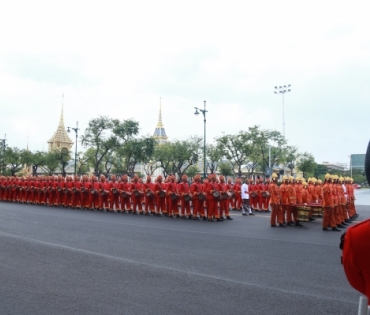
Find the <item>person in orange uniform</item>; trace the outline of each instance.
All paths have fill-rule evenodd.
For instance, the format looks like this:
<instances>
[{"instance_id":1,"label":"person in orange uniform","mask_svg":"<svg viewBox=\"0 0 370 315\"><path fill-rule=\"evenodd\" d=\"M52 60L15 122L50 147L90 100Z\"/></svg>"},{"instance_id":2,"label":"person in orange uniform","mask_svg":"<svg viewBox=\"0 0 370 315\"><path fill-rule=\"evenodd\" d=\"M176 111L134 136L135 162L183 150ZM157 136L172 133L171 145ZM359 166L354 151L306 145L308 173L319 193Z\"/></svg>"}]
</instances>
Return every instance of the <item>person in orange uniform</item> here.
<instances>
[{"instance_id":1,"label":"person in orange uniform","mask_svg":"<svg viewBox=\"0 0 370 315\"><path fill-rule=\"evenodd\" d=\"M178 191L178 187L176 183L176 179L175 175L171 175L169 176L169 180L168 182L163 189L167 191L166 200L166 207L163 213L166 216L174 217L172 216L180 217L179 213L178 200L179 196Z\"/></svg>"},{"instance_id":2,"label":"person in orange uniform","mask_svg":"<svg viewBox=\"0 0 370 315\"><path fill-rule=\"evenodd\" d=\"M140 214L143 214L142 208L141 197L143 194L143 187L139 181L139 179L137 175L134 175L133 181L130 188L132 194L131 196L133 204L133 214L137 214L137 210L136 209L138 208Z\"/></svg>"},{"instance_id":3,"label":"person in orange uniform","mask_svg":"<svg viewBox=\"0 0 370 315\"><path fill-rule=\"evenodd\" d=\"M63 202L64 195L63 191L64 187L64 182L63 177L59 175L57 181L56 190L57 188L56 197L56 202L58 206L62 206ZM33 186L35 183L36 182L33 182Z\"/></svg>"},{"instance_id":4,"label":"person in orange uniform","mask_svg":"<svg viewBox=\"0 0 370 315\"><path fill-rule=\"evenodd\" d=\"M177 189L178 187L178 192L180 196L181 206L182 211L182 215L185 219L187 216L190 220L192 217L192 215L190 209L190 200L191 198L187 200L185 200L184 196L186 195L190 195L190 187L188 181L187 175L182 175L182 182L178 184Z\"/></svg>"},{"instance_id":5,"label":"person in orange uniform","mask_svg":"<svg viewBox=\"0 0 370 315\"><path fill-rule=\"evenodd\" d=\"M121 210L123 213L132 211L131 206L131 202L130 197L131 199L130 185L132 185L128 183L128 179L127 175L123 175L121 179L121 181L119 185L119 189L121 198L120 197L121 203Z\"/></svg>"},{"instance_id":6,"label":"person in orange uniform","mask_svg":"<svg viewBox=\"0 0 370 315\"><path fill-rule=\"evenodd\" d=\"M341 221L341 225L343 226L347 226L346 222L345 222L347 218L346 206L346 202L345 193L343 187L343 183L344 179L343 177L339 177L337 183L338 201L338 205Z\"/></svg>"},{"instance_id":7,"label":"person in orange uniform","mask_svg":"<svg viewBox=\"0 0 370 315\"><path fill-rule=\"evenodd\" d=\"M119 213L121 212L119 198L119 185L116 179L116 175L112 175L109 183L109 198L110 212L114 212L115 210L118 214Z\"/></svg>"},{"instance_id":8,"label":"person in orange uniform","mask_svg":"<svg viewBox=\"0 0 370 315\"><path fill-rule=\"evenodd\" d=\"M271 177L272 177L272 180L268 187L268 190L270 197L271 214L270 223L271 227L276 227L278 223L280 227L285 227L284 222L284 220L280 213L280 215L279 216L280 204L280 200L279 189L277 185L277 179L278 177L276 173L273 173Z\"/></svg>"},{"instance_id":9,"label":"person in orange uniform","mask_svg":"<svg viewBox=\"0 0 370 315\"><path fill-rule=\"evenodd\" d=\"M266 213L267 212L269 212L269 202L270 198L268 190L270 182L270 179L266 177L265 184L261 180L261 190L262 188L261 195L261 210Z\"/></svg>"},{"instance_id":10,"label":"person in orange uniform","mask_svg":"<svg viewBox=\"0 0 370 315\"><path fill-rule=\"evenodd\" d=\"M147 176L146 181L143 185L143 189L145 194L145 205L144 212L145 210L145 215L149 215L149 213L153 213L153 215L155 211L154 204L154 185L151 181L151 176Z\"/></svg>"},{"instance_id":11,"label":"person in orange uniform","mask_svg":"<svg viewBox=\"0 0 370 315\"><path fill-rule=\"evenodd\" d=\"M100 210L100 203L99 194L101 187L100 182L98 182L97 177L93 176L92 175L91 183L90 200L90 209Z\"/></svg>"},{"instance_id":12,"label":"person in orange uniform","mask_svg":"<svg viewBox=\"0 0 370 315\"><path fill-rule=\"evenodd\" d=\"M348 228L347 232L342 236L341 249L343 249L342 256L342 262L346 276L351 286L363 294L367 296L369 306L370 304L370 241L369 243L370 235L370 218L364 221Z\"/></svg>"},{"instance_id":13,"label":"person in orange uniform","mask_svg":"<svg viewBox=\"0 0 370 315\"><path fill-rule=\"evenodd\" d=\"M228 201L230 199L223 197L223 195L226 196L227 192L227 186L225 182L224 176L221 175L219 178L219 181L217 189L219 190L221 194L221 198L222 198L219 203L220 203L220 219L223 220L223 213L225 213L226 219L229 220L233 220L230 216L229 212Z\"/></svg>"},{"instance_id":14,"label":"person in orange uniform","mask_svg":"<svg viewBox=\"0 0 370 315\"><path fill-rule=\"evenodd\" d=\"M306 205L309 203L309 199L308 188L307 190L308 186L308 184L309 183L305 182L302 184L301 197L301 201L300 203L304 205Z\"/></svg>"},{"instance_id":15,"label":"person in orange uniform","mask_svg":"<svg viewBox=\"0 0 370 315\"><path fill-rule=\"evenodd\" d=\"M109 182L107 181L105 176L103 175L100 176L100 182L99 197L100 202L99 207L101 211L109 211L109 202L108 202L110 186Z\"/></svg>"},{"instance_id":16,"label":"person in orange uniform","mask_svg":"<svg viewBox=\"0 0 370 315\"><path fill-rule=\"evenodd\" d=\"M288 213L289 205L290 207L288 189L289 179L284 174L283 179L283 181L279 188L279 193L281 202L282 212L282 216L284 220L284 222L287 222L292 223L290 218L287 216L285 220L285 217Z\"/></svg>"},{"instance_id":17,"label":"person in orange uniform","mask_svg":"<svg viewBox=\"0 0 370 315\"><path fill-rule=\"evenodd\" d=\"M239 211L243 210L242 209L242 203L241 192L242 180L239 178L237 178L234 186L235 200L235 209Z\"/></svg>"},{"instance_id":18,"label":"person in orange uniform","mask_svg":"<svg viewBox=\"0 0 370 315\"><path fill-rule=\"evenodd\" d=\"M91 188L88 179L89 178L85 175L82 176L81 191L81 208L84 209L89 209L90 205L89 200L89 192Z\"/></svg>"},{"instance_id":19,"label":"person in orange uniform","mask_svg":"<svg viewBox=\"0 0 370 315\"><path fill-rule=\"evenodd\" d=\"M326 173L325 178L325 182L322 189L323 200L322 205L324 209L323 226L323 231L327 231L329 230L329 226L331 226L333 231L340 231L336 226L335 219L333 211L334 205L332 197L333 196L332 187L332 182L331 175Z\"/></svg>"},{"instance_id":20,"label":"person in orange uniform","mask_svg":"<svg viewBox=\"0 0 370 315\"><path fill-rule=\"evenodd\" d=\"M200 182L200 175L198 174L194 176L194 181L190 187L190 193L192 194L193 212L193 217L194 221L199 219L198 214L199 214L201 219L206 220L204 208L204 202L203 200L199 200L199 195L203 193L203 186Z\"/></svg>"},{"instance_id":21,"label":"person in orange uniform","mask_svg":"<svg viewBox=\"0 0 370 315\"><path fill-rule=\"evenodd\" d=\"M214 195L212 194L217 190L216 175L214 174L210 174L209 178L209 182L206 190L207 192L208 207L207 212L209 222L210 221L214 221L213 217L214 217L216 221L220 222L221 220L219 216L218 207L218 201Z\"/></svg>"},{"instance_id":22,"label":"person in orange uniform","mask_svg":"<svg viewBox=\"0 0 370 315\"><path fill-rule=\"evenodd\" d=\"M302 180L299 176L298 178L297 176L296 181L295 187L296 191L296 199L297 205L303 204L302 203L302 191L303 189Z\"/></svg>"},{"instance_id":23,"label":"person in orange uniform","mask_svg":"<svg viewBox=\"0 0 370 315\"><path fill-rule=\"evenodd\" d=\"M79 176L75 176L73 183L72 192L72 208L76 208L80 209L81 207L81 182Z\"/></svg>"},{"instance_id":24,"label":"person in orange uniform","mask_svg":"<svg viewBox=\"0 0 370 315\"><path fill-rule=\"evenodd\" d=\"M293 177L291 175L290 178L288 186L289 204L290 204L287 216L290 218L294 217L293 218L293 226L299 227L303 227L303 226L298 220L298 210L296 207L296 192L294 182L295 182ZM290 215L289 213L290 210ZM289 226L289 221L288 224Z\"/></svg>"},{"instance_id":25,"label":"person in orange uniform","mask_svg":"<svg viewBox=\"0 0 370 315\"><path fill-rule=\"evenodd\" d=\"M264 206L264 198L263 193L265 190L265 184L263 182L263 178L260 178L258 182L258 205L259 211L263 212L265 211ZM267 212L267 209L266 210Z\"/></svg>"},{"instance_id":26,"label":"person in orange uniform","mask_svg":"<svg viewBox=\"0 0 370 315\"><path fill-rule=\"evenodd\" d=\"M346 189L347 187L347 206L349 213L350 218L353 219L357 218L358 216L358 214L356 212L355 205L354 203L355 199L353 185L353 179L348 177L347 184Z\"/></svg>"},{"instance_id":27,"label":"person in orange uniform","mask_svg":"<svg viewBox=\"0 0 370 315\"><path fill-rule=\"evenodd\" d=\"M209 182L210 181L206 178L204 178L202 184L202 190L203 192L206 196L206 198L204 202L203 202L205 210L208 213L209 206L208 203L207 193L207 189ZM208 218L208 214L207 215Z\"/></svg>"},{"instance_id":28,"label":"person in orange uniform","mask_svg":"<svg viewBox=\"0 0 370 315\"><path fill-rule=\"evenodd\" d=\"M236 209L236 203L235 186L237 184L233 184L231 179L230 178L227 180L227 184L226 187L228 192L229 192L231 196L232 197L228 199L228 203L227 207L232 210L232 209Z\"/></svg>"},{"instance_id":29,"label":"person in orange uniform","mask_svg":"<svg viewBox=\"0 0 370 315\"><path fill-rule=\"evenodd\" d=\"M67 176L64 191L65 195L64 196L64 207L71 207L72 205L72 189L74 185L73 186L72 178L69 176Z\"/></svg>"},{"instance_id":30,"label":"person in orange uniform","mask_svg":"<svg viewBox=\"0 0 370 315\"><path fill-rule=\"evenodd\" d=\"M166 191L163 186L162 179L163 179L161 175L158 175L154 189L154 190L156 197L156 214L157 216L161 216L161 211L162 213L166 211Z\"/></svg>"}]
</instances>

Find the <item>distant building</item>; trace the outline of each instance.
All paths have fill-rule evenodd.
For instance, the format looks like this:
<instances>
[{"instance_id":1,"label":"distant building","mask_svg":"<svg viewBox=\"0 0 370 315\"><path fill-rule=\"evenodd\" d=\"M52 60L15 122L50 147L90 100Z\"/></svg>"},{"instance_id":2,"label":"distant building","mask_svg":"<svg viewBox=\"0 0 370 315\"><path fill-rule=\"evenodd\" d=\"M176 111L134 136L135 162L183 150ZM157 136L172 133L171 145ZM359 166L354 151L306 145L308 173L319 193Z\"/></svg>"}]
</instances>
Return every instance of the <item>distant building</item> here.
<instances>
[{"instance_id":1,"label":"distant building","mask_svg":"<svg viewBox=\"0 0 370 315\"><path fill-rule=\"evenodd\" d=\"M167 142L168 137L167 137L164 126L163 127L162 118L161 106L161 102L160 100L159 118L157 125L154 132L153 138L157 140L159 144L163 144L163 143Z\"/></svg>"},{"instance_id":2,"label":"distant building","mask_svg":"<svg viewBox=\"0 0 370 315\"><path fill-rule=\"evenodd\" d=\"M364 170L365 168L365 154L351 154L350 157L350 168L353 169Z\"/></svg>"},{"instance_id":3,"label":"distant building","mask_svg":"<svg viewBox=\"0 0 370 315\"><path fill-rule=\"evenodd\" d=\"M162 119L161 100L160 99L159 117L157 125L154 132L153 137L159 144L163 144L167 142L168 138L162 121ZM142 163L138 163L135 167L134 171L136 174L140 174L144 175L144 178L147 178L144 166ZM151 177L157 177L158 175L162 175L163 177L163 169L159 166L154 172ZM151 163L154 168L158 165L157 162L153 162ZM150 164L145 166L149 168Z\"/></svg>"},{"instance_id":4,"label":"distant building","mask_svg":"<svg viewBox=\"0 0 370 315\"><path fill-rule=\"evenodd\" d=\"M345 163L336 163L336 164L325 161L321 164L327 167L328 171L336 170L337 171L343 172L347 170L347 164Z\"/></svg>"}]
</instances>

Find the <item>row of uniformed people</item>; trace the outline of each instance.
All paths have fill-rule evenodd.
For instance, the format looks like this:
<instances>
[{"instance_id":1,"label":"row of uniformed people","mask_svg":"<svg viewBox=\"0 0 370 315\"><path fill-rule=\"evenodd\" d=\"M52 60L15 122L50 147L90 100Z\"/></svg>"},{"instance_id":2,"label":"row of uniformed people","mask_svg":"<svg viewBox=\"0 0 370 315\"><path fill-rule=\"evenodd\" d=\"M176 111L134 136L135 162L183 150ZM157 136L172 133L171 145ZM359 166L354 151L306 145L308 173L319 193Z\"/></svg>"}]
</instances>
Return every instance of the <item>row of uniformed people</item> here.
<instances>
[{"instance_id":1,"label":"row of uniformed people","mask_svg":"<svg viewBox=\"0 0 370 315\"><path fill-rule=\"evenodd\" d=\"M154 184L149 175L145 183L136 175L130 182L127 176L123 176L117 180L114 174L109 181L104 176L100 176L100 181L95 177L82 176L81 180L77 175L74 179L68 175L65 179L61 176L19 177L0 177L0 200L6 201L55 206L123 212L133 212L133 213L162 215L198 219L199 217L204 219L222 221L225 215L227 220L232 220L228 211L233 208L240 208L241 203L239 179L234 185L230 180L227 184L221 175L217 181L216 175L212 174L201 184L200 175L195 176L192 184L189 184L186 174L182 177L181 182L177 183L174 176L169 176L166 181L162 183L162 176L158 176Z\"/></svg>"},{"instance_id":2,"label":"row of uniformed people","mask_svg":"<svg viewBox=\"0 0 370 315\"><path fill-rule=\"evenodd\" d=\"M270 202L272 211L271 216L271 227L280 226L280 227L291 226L302 226L298 219L298 207L302 206L309 207L309 220L313 222L312 210L316 208L323 208L323 230L328 232L329 228L334 231L341 231L337 228L344 228L355 219L357 215L354 203L353 179L347 177L345 178L334 175L326 174L325 179L325 184L315 178L309 178L307 183L304 178L296 178L284 176L282 184L278 187L277 182L277 175L273 173L272 178L272 182L269 186Z\"/></svg>"}]
</instances>

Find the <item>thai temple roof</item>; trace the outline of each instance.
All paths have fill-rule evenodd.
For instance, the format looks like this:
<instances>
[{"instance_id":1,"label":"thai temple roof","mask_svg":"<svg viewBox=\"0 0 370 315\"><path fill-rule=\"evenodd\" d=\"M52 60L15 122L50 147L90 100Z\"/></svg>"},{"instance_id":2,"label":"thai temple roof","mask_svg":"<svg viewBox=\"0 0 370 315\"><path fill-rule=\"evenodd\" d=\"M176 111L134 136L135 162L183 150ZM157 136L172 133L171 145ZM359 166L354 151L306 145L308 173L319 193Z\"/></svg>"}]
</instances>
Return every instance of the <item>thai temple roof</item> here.
<instances>
[{"instance_id":1,"label":"thai temple roof","mask_svg":"<svg viewBox=\"0 0 370 315\"><path fill-rule=\"evenodd\" d=\"M58 127L51 139L48 142L49 146L49 150L54 149L58 149L65 148L70 149L74 143L70 138L67 133L64 123L63 106L63 101L62 103L62 107L60 119Z\"/></svg>"},{"instance_id":2,"label":"thai temple roof","mask_svg":"<svg viewBox=\"0 0 370 315\"><path fill-rule=\"evenodd\" d=\"M162 119L161 102L160 100L159 118L157 125L154 132L153 138L157 139L161 142L165 142L168 138L166 134L165 129L163 125Z\"/></svg>"}]
</instances>

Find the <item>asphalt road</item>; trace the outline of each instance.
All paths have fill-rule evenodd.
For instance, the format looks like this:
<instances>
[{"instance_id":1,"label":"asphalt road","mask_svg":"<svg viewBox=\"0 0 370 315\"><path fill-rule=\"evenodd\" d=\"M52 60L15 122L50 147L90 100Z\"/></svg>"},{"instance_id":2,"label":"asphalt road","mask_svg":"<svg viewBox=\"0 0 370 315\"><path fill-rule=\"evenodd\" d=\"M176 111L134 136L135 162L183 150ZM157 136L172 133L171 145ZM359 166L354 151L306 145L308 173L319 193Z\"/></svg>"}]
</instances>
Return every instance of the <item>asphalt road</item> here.
<instances>
[{"instance_id":1,"label":"asphalt road","mask_svg":"<svg viewBox=\"0 0 370 315\"><path fill-rule=\"evenodd\" d=\"M305 228L269 228L269 217L265 214L243 217L239 212L233 211L233 220L224 223L116 214L5 203L0 203L0 314L198 314L306 314L356 314L359 294L349 286L340 263L339 237L341 233L321 231L321 220L305 224ZM358 206L359 219L370 218L370 206Z\"/></svg>"}]
</instances>

